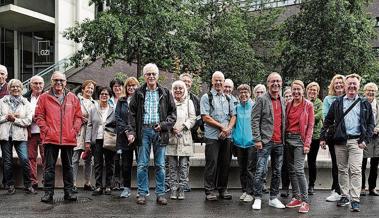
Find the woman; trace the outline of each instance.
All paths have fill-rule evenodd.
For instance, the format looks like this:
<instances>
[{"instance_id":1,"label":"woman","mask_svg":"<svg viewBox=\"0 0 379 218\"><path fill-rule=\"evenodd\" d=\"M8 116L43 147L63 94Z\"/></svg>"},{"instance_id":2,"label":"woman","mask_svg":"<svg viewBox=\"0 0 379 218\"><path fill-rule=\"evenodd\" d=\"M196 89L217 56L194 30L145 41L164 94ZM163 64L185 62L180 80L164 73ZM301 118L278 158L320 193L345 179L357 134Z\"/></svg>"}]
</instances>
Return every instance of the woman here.
<instances>
[{"instance_id":1,"label":"woman","mask_svg":"<svg viewBox=\"0 0 379 218\"><path fill-rule=\"evenodd\" d=\"M314 115L315 121L313 135L310 150L308 154L308 163L309 175L308 194L313 196L314 192L314 187L317 175L317 171L316 160L320 145L320 132L323 124L322 101L318 97L319 92L321 87L316 82L312 82L307 85L306 89L307 99L313 103L314 111Z\"/></svg>"},{"instance_id":2,"label":"woman","mask_svg":"<svg viewBox=\"0 0 379 218\"><path fill-rule=\"evenodd\" d=\"M72 191L76 194L78 192L76 184L79 164L80 159L82 154L86 157L84 161L84 176L85 174L84 183L84 188L82 189L89 191L93 191L94 189L91 184L90 181L92 173L92 161L90 149L89 145L85 143L87 124L89 113L92 108L95 107L96 103L92 98L93 93L96 87L96 82L89 80L85 80L82 84L81 88L82 92L77 95L80 101L83 118L83 123L81 127L80 131L77 137L77 145L74 149L72 160L73 174L73 183L74 187Z\"/></svg>"},{"instance_id":3,"label":"woman","mask_svg":"<svg viewBox=\"0 0 379 218\"><path fill-rule=\"evenodd\" d=\"M364 94L367 99L371 104L375 121L375 125L373 138L371 142L367 146L364 151L364 157L362 163L362 188L361 195L366 196L365 186L366 188L366 178L365 174L367 162L367 159L370 158L370 170L368 179L369 191L369 195L374 196L379 196L379 194L376 190L377 171L378 167L379 159L379 136L378 138L379 130L379 104L377 103L376 96L378 89L377 85L374 83L369 83L364 86Z\"/></svg>"},{"instance_id":4,"label":"woman","mask_svg":"<svg viewBox=\"0 0 379 218\"><path fill-rule=\"evenodd\" d=\"M266 93L266 88L263 84L259 84L255 86L253 90L254 98L255 99L261 96Z\"/></svg>"},{"instance_id":5,"label":"woman","mask_svg":"<svg viewBox=\"0 0 379 218\"><path fill-rule=\"evenodd\" d=\"M308 197L307 182L305 177L304 168L305 155L309 153L311 144L314 125L314 112L313 105L311 102L304 98L304 86L303 82L299 80L294 80L291 85L293 100L286 104L286 145L288 149L287 157L288 163L293 196L291 201L285 207L292 208L299 207L299 213L307 213L309 210L309 202Z\"/></svg>"},{"instance_id":6,"label":"woman","mask_svg":"<svg viewBox=\"0 0 379 218\"><path fill-rule=\"evenodd\" d=\"M123 190L120 196L122 198L128 198L131 194L131 179L133 160L133 152L135 152L135 156L138 157L137 152L137 148L135 143L128 144L127 137L125 132L128 124L128 112L129 114L128 106L133 95L135 91L140 85L138 81L135 77L129 77L125 82L124 90L126 90L126 95L119 98L116 108L115 113L116 124L117 138L117 147L116 149L118 153L121 153L121 158L122 162L121 165L123 181Z\"/></svg>"},{"instance_id":7,"label":"woman","mask_svg":"<svg viewBox=\"0 0 379 218\"><path fill-rule=\"evenodd\" d=\"M112 96L109 100L109 104L114 108L116 108L117 103L119 99L123 95L124 91L123 89L124 83L123 81L117 78L114 78L110 83L110 87L112 91ZM121 186L120 179L120 174L121 170L120 163L120 154L116 154L114 157L115 166L114 179L113 184L112 186L113 190L120 190Z\"/></svg>"},{"instance_id":8,"label":"woman","mask_svg":"<svg viewBox=\"0 0 379 218\"><path fill-rule=\"evenodd\" d=\"M293 98L291 88L286 88L283 94L284 96L284 98L286 103L293 100Z\"/></svg>"},{"instance_id":9,"label":"woman","mask_svg":"<svg viewBox=\"0 0 379 218\"><path fill-rule=\"evenodd\" d=\"M103 194L104 185L103 184L103 169L105 168L106 173L105 184L105 194L110 195L111 193L111 185L113 174L114 166L114 162L113 160L115 152L114 151L103 148L104 140L104 132L107 131L115 132L116 123L115 120L115 115L113 107L108 104L110 96L112 96L111 91L108 87L101 87L99 90L99 104L92 108L90 112L87 125L86 140L87 146L93 145L91 151L94 151L94 161L95 171L96 187L92 194L94 196ZM105 160L105 166L104 163L104 158Z\"/></svg>"},{"instance_id":10,"label":"woman","mask_svg":"<svg viewBox=\"0 0 379 218\"><path fill-rule=\"evenodd\" d=\"M245 202L249 202L253 201L253 186L253 179L255 171L256 159L256 150L254 146L253 136L252 138L251 115L253 106L253 102L250 97L251 93L250 85L245 84L241 84L237 89L239 93L239 102L236 107L236 116L237 118L235 126L232 132L232 137L234 146L234 150L237 157L240 171L240 180L243 194L240 196L240 200Z\"/></svg>"},{"instance_id":11,"label":"woman","mask_svg":"<svg viewBox=\"0 0 379 218\"><path fill-rule=\"evenodd\" d=\"M323 109L322 107L323 114L323 118L324 120L329 111L331 104L336 100L338 96L341 96L345 94L344 87L345 81L345 77L341 75L337 74L332 78L332 79L328 87L328 96L325 97L323 101ZM326 201L333 202L334 202L338 201L341 197L341 192L338 180L338 168L336 158L335 150L333 141L327 141L327 143L332 162L332 178L333 180L331 190L331 195L326 198Z\"/></svg>"},{"instance_id":12,"label":"woman","mask_svg":"<svg viewBox=\"0 0 379 218\"><path fill-rule=\"evenodd\" d=\"M192 100L189 99L187 89L185 83L179 80L172 83L172 93L177 109L177 119L175 124L169 137L169 142L166 149L166 154L169 164L169 171L170 187L171 193L170 198L182 200L185 198L184 193L184 185L188 177L189 157L193 155L193 146L191 133L190 129L194 126L196 119L196 115L194 106Z\"/></svg>"},{"instance_id":13,"label":"woman","mask_svg":"<svg viewBox=\"0 0 379 218\"><path fill-rule=\"evenodd\" d=\"M27 148L28 132L27 127L32 123L32 110L31 105L26 98L22 97L23 86L21 81L16 79L11 79L8 84L9 95L4 96L0 101L0 142L2 151L3 165L3 171L4 179L10 195L15 194L15 182L13 176L13 147L15 148L21 164L23 177L24 186L26 193L36 194L37 193L32 186L30 176L30 167L28 159L28 152Z\"/></svg>"}]
</instances>

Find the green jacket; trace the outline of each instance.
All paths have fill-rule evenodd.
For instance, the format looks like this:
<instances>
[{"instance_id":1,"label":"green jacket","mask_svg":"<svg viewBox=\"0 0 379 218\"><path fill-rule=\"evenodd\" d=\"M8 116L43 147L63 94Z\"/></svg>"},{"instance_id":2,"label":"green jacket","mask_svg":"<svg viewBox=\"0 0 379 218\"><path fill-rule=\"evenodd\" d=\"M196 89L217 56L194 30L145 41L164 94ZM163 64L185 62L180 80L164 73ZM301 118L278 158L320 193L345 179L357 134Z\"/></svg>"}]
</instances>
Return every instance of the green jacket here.
<instances>
[{"instance_id":1,"label":"green jacket","mask_svg":"<svg viewBox=\"0 0 379 218\"><path fill-rule=\"evenodd\" d=\"M315 122L314 126L313 137L311 138L315 139L319 139L320 137L320 135L321 129L323 125L323 111L322 106L323 108L323 102L318 98L313 102L314 112Z\"/></svg>"}]
</instances>

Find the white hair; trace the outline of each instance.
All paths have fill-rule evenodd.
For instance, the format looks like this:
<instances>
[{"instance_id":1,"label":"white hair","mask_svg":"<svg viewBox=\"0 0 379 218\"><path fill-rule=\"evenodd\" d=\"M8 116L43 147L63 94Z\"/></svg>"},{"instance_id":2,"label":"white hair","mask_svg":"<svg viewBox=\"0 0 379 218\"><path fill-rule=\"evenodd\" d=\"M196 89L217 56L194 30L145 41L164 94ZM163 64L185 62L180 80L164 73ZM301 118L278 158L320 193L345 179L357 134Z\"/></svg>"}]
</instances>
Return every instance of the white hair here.
<instances>
[{"instance_id":1,"label":"white hair","mask_svg":"<svg viewBox=\"0 0 379 218\"><path fill-rule=\"evenodd\" d=\"M176 80L178 81L174 81L172 84L171 92L174 98L175 98L174 93L174 87L180 86L178 87L183 87L184 93L183 97L181 98L182 100L187 98L188 92L186 86L184 82L180 80Z\"/></svg>"},{"instance_id":2,"label":"white hair","mask_svg":"<svg viewBox=\"0 0 379 218\"><path fill-rule=\"evenodd\" d=\"M7 76L8 74L7 68L3 65L0 64L0 72L4 72Z\"/></svg>"},{"instance_id":3,"label":"white hair","mask_svg":"<svg viewBox=\"0 0 379 218\"><path fill-rule=\"evenodd\" d=\"M42 80L44 83L44 79L40 76L38 75L34 75L36 76L31 77L30 82L31 83L36 80Z\"/></svg>"},{"instance_id":4,"label":"white hair","mask_svg":"<svg viewBox=\"0 0 379 218\"><path fill-rule=\"evenodd\" d=\"M66 79L66 75L63 73L59 71L55 71L52 75L51 77L51 81L55 75L60 75L64 77L64 79Z\"/></svg>"},{"instance_id":5,"label":"white hair","mask_svg":"<svg viewBox=\"0 0 379 218\"><path fill-rule=\"evenodd\" d=\"M225 79L224 83L225 84L223 85L228 84L233 88L234 88L234 84L232 80L228 78L229 79Z\"/></svg>"},{"instance_id":6,"label":"white hair","mask_svg":"<svg viewBox=\"0 0 379 218\"><path fill-rule=\"evenodd\" d=\"M147 73L157 73L155 74L159 75L159 69L156 64L152 63L149 63L145 65L143 69L143 75L145 75Z\"/></svg>"},{"instance_id":7,"label":"white hair","mask_svg":"<svg viewBox=\"0 0 379 218\"><path fill-rule=\"evenodd\" d=\"M212 80L215 76L220 76L224 79L225 79L224 74L220 71L215 71L212 76Z\"/></svg>"}]
</instances>

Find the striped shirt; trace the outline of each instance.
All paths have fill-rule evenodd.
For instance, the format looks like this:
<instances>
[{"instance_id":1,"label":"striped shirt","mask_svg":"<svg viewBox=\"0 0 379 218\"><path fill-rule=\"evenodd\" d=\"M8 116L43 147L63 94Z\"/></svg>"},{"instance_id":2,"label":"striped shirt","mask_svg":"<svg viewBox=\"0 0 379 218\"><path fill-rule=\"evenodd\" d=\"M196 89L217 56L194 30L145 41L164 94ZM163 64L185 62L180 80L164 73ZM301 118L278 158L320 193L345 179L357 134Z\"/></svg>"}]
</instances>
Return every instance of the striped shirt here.
<instances>
[{"instance_id":1,"label":"striped shirt","mask_svg":"<svg viewBox=\"0 0 379 218\"><path fill-rule=\"evenodd\" d=\"M143 124L152 124L159 123L160 119L159 118L159 95L158 88L154 89L156 90L152 90L146 89L145 101L144 106L144 118Z\"/></svg>"}]
</instances>

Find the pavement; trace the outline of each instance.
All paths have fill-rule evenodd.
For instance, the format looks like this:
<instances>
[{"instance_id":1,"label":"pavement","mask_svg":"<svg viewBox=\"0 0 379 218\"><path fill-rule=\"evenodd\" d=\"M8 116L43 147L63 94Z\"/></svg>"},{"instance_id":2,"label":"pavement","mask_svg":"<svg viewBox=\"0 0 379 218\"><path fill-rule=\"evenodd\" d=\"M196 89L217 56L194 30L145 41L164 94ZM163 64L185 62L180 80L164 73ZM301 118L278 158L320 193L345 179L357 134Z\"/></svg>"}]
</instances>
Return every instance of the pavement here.
<instances>
[{"instance_id":1,"label":"pavement","mask_svg":"<svg viewBox=\"0 0 379 218\"><path fill-rule=\"evenodd\" d=\"M186 200L169 200L168 205L164 206L156 204L155 199L154 190L150 190L152 194L148 199L146 205L138 205L135 203L136 197L136 190L133 190L132 196L126 199L119 198L119 191L114 191L111 195L91 196L91 192L80 191L78 195L78 201L74 203L67 203L63 201L63 189L56 190L54 198L54 204L45 204L40 202L40 198L43 193L41 189L37 195L29 195L24 193L21 189L17 189L16 195L6 195L6 190L0 190L0 217L21 218L29 218L33 217L44 218L75 218L106 217L104 218L133 217L179 217L183 218L190 217L207 217L211 218L230 217L234 218L239 217L251 217L270 218L274 217L289 218L299 217L302 218L315 217L319 218L358 217L378 217L379 211L379 197L367 196L361 198L361 213L351 212L349 207L337 207L335 203L327 202L324 199L329 195L329 191L321 190L316 190L316 195L310 196L311 208L309 214L299 214L296 209L275 209L268 206L268 194L264 195L262 203L262 210L258 211L252 210L251 203L244 203L239 201L240 190L230 190L233 196L233 200L221 200L214 202L205 201L204 191L200 189L196 189L186 194ZM287 203L291 199L287 198L279 198L283 203Z\"/></svg>"}]
</instances>

